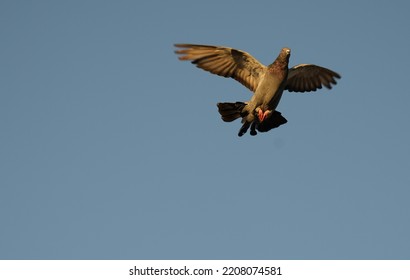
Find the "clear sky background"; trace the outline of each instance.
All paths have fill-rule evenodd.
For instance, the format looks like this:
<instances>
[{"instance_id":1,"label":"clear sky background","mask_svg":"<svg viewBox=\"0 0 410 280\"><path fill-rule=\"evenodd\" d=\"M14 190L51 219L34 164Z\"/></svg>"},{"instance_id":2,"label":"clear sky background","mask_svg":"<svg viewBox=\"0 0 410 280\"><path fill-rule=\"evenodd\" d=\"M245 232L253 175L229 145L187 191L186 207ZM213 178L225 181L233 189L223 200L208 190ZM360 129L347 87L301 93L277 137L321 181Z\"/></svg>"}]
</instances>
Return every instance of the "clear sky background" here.
<instances>
[{"instance_id":1,"label":"clear sky background","mask_svg":"<svg viewBox=\"0 0 410 280\"><path fill-rule=\"evenodd\" d=\"M36 1L2 1L0 7L0 259L410 259L410 93L408 88L410 55L410 1ZM250 92L236 81L212 75L178 59L174 52L173 43L191 43L223 45L247 51L264 64L272 63L283 46L292 48L290 64L311 63L327 67L341 74L342 78L332 90L323 89L311 94L285 93L278 107L289 123L267 133L237 137L241 122L223 123L217 111L216 102L249 100Z\"/></svg>"}]
</instances>

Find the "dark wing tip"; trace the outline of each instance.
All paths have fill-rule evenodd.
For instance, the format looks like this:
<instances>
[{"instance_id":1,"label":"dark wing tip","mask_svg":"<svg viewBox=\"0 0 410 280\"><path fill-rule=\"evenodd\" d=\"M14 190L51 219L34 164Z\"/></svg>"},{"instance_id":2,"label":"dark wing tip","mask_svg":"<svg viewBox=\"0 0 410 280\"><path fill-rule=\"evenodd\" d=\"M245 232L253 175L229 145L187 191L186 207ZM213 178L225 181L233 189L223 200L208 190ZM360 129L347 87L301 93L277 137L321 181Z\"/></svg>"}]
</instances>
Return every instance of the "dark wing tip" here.
<instances>
[{"instance_id":1,"label":"dark wing tip","mask_svg":"<svg viewBox=\"0 0 410 280\"><path fill-rule=\"evenodd\" d=\"M341 79L341 75L338 73L332 71L335 78L340 79Z\"/></svg>"}]
</instances>

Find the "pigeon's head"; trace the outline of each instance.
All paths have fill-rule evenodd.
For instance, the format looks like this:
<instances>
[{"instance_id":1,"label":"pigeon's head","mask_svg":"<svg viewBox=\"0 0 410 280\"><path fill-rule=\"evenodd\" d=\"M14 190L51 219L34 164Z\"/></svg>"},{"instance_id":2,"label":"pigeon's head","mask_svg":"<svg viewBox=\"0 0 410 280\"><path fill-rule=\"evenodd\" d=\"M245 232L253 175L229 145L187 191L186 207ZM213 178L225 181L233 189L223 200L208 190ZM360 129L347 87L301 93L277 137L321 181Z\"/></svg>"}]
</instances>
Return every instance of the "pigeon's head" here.
<instances>
[{"instance_id":1,"label":"pigeon's head","mask_svg":"<svg viewBox=\"0 0 410 280\"><path fill-rule=\"evenodd\" d=\"M281 53L279 55L280 58L287 61L288 63L291 52L291 50L289 48L285 47L286 48L282 48Z\"/></svg>"},{"instance_id":2,"label":"pigeon's head","mask_svg":"<svg viewBox=\"0 0 410 280\"><path fill-rule=\"evenodd\" d=\"M283 71L288 68L289 59L291 51L289 48L282 48L282 49L275 61L270 65L269 64L269 69L271 72L275 72L280 75L282 72Z\"/></svg>"},{"instance_id":3,"label":"pigeon's head","mask_svg":"<svg viewBox=\"0 0 410 280\"><path fill-rule=\"evenodd\" d=\"M284 52L288 55L292 54L291 53L291 49L290 48L284 47L283 49L282 47L282 52Z\"/></svg>"}]
</instances>

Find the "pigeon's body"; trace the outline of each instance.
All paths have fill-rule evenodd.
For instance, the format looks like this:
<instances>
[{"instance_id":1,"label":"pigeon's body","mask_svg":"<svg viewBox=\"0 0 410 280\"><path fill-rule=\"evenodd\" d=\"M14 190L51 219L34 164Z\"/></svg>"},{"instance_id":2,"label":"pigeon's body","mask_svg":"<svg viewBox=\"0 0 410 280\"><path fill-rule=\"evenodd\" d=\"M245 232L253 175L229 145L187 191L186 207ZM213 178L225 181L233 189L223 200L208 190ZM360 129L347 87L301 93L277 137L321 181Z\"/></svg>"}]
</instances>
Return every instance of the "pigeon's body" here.
<instances>
[{"instance_id":1,"label":"pigeon's body","mask_svg":"<svg viewBox=\"0 0 410 280\"><path fill-rule=\"evenodd\" d=\"M340 75L328 69L319 66L308 64L302 64L288 69L288 65L290 54L290 49L284 47L275 61L267 67L261 64L248 53L230 48L201 45L177 44L176 47L184 48L181 50L177 50L176 53L181 55L180 60L190 60L199 67L210 72L221 76L234 78L255 93L248 102L224 103L218 103L218 108L223 120L229 122L241 117L243 125L237 135L242 136L251 127L251 135L257 135L256 131L265 132L287 122L276 109L282 96L284 90L300 92L305 92L314 91L323 85L330 89L332 84L336 84L335 78L340 78Z\"/></svg>"},{"instance_id":2,"label":"pigeon's body","mask_svg":"<svg viewBox=\"0 0 410 280\"><path fill-rule=\"evenodd\" d=\"M258 129L259 124L269 117L278 105L283 93L286 83L288 72L288 59L282 60L277 60L267 68L264 74L260 78L258 86L257 86L254 94L244 109L248 114L244 117L242 121L244 124L239 133L241 137L247 130L250 124L255 124L254 128ZM290 54L290 50L286 48L282 50L281 54L278 56L287 56ZM253 128L250 134L257 135ZM257 113L257 119L256 115L251 112Z\"/></svg>"},{"instance_id":3,"label":"pigeon's body","mask_svg":"<svg viewBox=\"0 0 410 280\"><path fill-rule=\"evenodd\" d=\"M271 109L271 110L276 109L282 95L285 85L286 78L287 72L282 77L275 75L271 72L267 71L261 80L254 94L248 103L248 106L251 112L252 111L259 107L264 111Z\"/></svg>"}]
</instances>

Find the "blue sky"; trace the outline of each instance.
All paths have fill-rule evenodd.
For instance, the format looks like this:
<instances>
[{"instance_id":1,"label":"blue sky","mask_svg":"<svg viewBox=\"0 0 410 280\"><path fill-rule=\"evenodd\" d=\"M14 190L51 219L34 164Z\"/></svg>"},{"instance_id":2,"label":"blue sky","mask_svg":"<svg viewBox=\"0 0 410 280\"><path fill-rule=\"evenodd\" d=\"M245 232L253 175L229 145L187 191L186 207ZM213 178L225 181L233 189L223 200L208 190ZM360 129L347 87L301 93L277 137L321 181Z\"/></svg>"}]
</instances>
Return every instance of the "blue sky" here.
<instances>
[{"instance_id":1,"label":"blue sky","mask_svg":"<svg viewBox=\"0 0 410 280\"><path fill-rule=\"evenodd\" d=\"M407 88L410 41L408 34L410 7L408 1L50 1L0 1L0 77L0 221L0 259L410 259L410 111L410 94ZM251 95L247 89L234 80L214 76L176 58L173 43L191 43L223 45L247 51L264 64L272 63L283 46L292 48L290 64L311 63L327 67L341 74L342 78L332 90L323 89L313 94L284 94L278 109L288 120L287 124L267 133L238 138L239 122L222 123L216 107L216 102L248 100Z\"/></svg>"}]
</instances>

